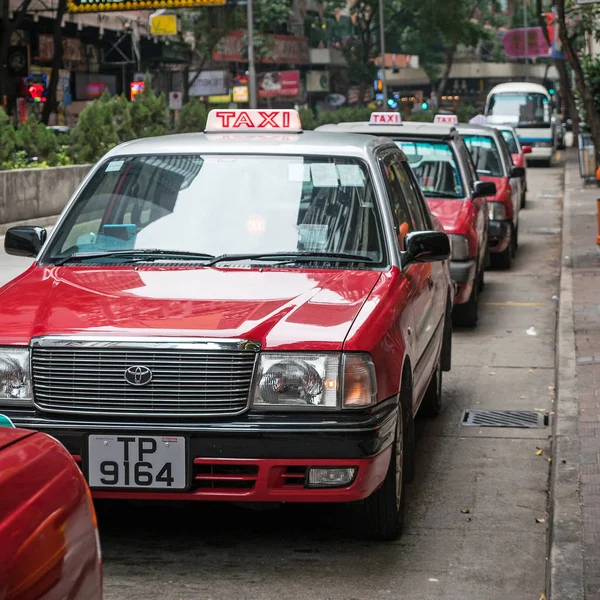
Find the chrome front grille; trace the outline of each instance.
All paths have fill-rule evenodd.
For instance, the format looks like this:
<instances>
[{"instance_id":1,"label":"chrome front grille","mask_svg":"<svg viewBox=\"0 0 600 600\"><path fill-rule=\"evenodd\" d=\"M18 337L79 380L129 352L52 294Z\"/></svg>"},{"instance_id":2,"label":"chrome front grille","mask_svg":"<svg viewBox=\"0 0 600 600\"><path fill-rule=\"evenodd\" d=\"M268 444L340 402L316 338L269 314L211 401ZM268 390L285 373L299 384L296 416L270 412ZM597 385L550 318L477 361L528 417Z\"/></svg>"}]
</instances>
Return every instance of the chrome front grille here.
<instances>
[{"instance_id":1,"label":"chrome front grille","mask_svg":"<svg viewBox=\"0 0 600 600\"><path fill-rule=\"evenodd\" d=\"M251 342L207 342L128 340L108 341L55 338L37 338L32 344L32 369L35 404L42 411L58 413L117 416L173 417L228 416L239 414L247 408L258 346ZM142 385L136 385L135 377L129 376L126 380L126 371L131 367L141 373L152 372L150 381Z\"/></svg>"}]
</instances>

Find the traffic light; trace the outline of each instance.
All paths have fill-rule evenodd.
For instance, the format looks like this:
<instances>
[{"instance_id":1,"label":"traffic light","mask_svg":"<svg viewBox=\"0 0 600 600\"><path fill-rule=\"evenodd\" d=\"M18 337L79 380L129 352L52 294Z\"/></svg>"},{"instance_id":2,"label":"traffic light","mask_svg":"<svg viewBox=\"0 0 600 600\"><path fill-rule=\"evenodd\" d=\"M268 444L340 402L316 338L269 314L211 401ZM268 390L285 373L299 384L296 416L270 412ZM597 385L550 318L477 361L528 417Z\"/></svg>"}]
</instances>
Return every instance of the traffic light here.
<instances>
[{"instance_id":1,"label":"traffic light","mask_svg":"<svg viewBox=\"0 0 600 600\"><path fill-rule=\"evenodd\" d=\"M555 91L553 87L550 87L549 90L548 89L550 95L553 96L555 93Z\"/></svg>"},{"instance_id":2,"label":"traffic light","mask_svg":"<svg viewBox=\"0 0 600 600\"><path fill-rule=\"evenodd\" d=\"M387 101L387 103L389 107L394 109L398 107L398 102L393 98L389 98Z\"/></svg>"},{"instance_id":3,"label":"traffic light","mask_svg":"<svg viewBox=\"0 0 600 600\"><path fill-rule=\"evenodd\" d=\"M429 107L427 101L423 100L421 104L421 109L424 111L428 110Z\"/></svg>"}]
</instances>

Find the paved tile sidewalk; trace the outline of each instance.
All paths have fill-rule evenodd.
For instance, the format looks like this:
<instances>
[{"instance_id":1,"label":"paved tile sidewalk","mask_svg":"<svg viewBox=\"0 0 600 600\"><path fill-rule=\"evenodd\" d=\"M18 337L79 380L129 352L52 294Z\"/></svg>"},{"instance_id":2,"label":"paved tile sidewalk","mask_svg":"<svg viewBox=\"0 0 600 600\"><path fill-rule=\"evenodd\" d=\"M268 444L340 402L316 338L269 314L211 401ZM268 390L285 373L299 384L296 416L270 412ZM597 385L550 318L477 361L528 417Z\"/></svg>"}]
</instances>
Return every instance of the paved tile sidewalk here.
<instances>
[{"instance_id":1,"label":"paved tile sidewalk","mask_svg":"<svg viewBox=\"0 0 600 600\"><path fill-rule=\"evenodd\" d=\"M570 235L573 294L573 311L575 338L576 368L575 388L579 406L579 419L578 423L580 491L583 533L584 585L584 597L588 600L600 600L600 254L596 247L597 225L597 200L600 196L600 188L593 186L583 187L577 169L576 154L568 155L565 193L570 195L567 205L569 212L570 230L563 233Z\"/></svg>"}]
</instances>

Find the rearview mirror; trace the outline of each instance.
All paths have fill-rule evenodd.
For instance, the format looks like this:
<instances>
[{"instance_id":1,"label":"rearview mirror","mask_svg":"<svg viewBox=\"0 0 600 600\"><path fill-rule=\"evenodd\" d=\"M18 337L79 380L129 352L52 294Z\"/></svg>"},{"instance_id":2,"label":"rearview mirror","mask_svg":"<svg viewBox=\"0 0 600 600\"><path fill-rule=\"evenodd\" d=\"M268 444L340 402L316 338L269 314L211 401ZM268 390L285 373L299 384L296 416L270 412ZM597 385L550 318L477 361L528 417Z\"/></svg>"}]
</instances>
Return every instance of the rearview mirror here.
<instances>
[{"instance_id":1,"label":"rearview mirror","mask_svg":"<svg viewBox=\"0 0 600 600\"><path fill-rule=\"evenodd\" d=\"M527 145L523 146L522 145L522 150L523 154L531 154L532 152L532 147Z\"/></svg>"},{"instance_id":2,"label":"rearview mirror","mask_svg":"<svg viewBox=\"0 0 600 600\"><path fill-rule=\"evenodd\" d=\"M419 231L408 234L405 238L404 242L406 250L402 253L403 261L403 266L413 263L427 263L447 260L450 256L451 251L449 238L445 233L436 231Z\"/></svg>"},{"instance_id":3,"label":"rearview mirror","mask_svg":"<svg viewBox=\"0 0 600 600\"><path fill-rule=\"evenodd\" d=\"M476 181L474 185L473 198L489 196L495 196L497 190L495 183L491 182L483 181Z\"/></svg>"},{"instance_id":4,"label":"rearview mirror","mask_svg":"<svg viewBox=\"0 0 600 600\"><path fill-rule=\"evenodd\" d=\"M45 229L37 226L17 226L7 230L5 237L4 247L7 254L16 256L27 257L36 257L43 245L47 237L47 233Z\"/></svg>"},{"instance_id":5,"label":"rearview mirror","mask_svg":"<svg viewBox=\"0 0 600 600\"><path fill-rule=\"evenodd\" d=\"M511 171L511 177L517 178L521 178L525 176L525 171L524 167L512 166Z\"/></svg>"}]
</instances>

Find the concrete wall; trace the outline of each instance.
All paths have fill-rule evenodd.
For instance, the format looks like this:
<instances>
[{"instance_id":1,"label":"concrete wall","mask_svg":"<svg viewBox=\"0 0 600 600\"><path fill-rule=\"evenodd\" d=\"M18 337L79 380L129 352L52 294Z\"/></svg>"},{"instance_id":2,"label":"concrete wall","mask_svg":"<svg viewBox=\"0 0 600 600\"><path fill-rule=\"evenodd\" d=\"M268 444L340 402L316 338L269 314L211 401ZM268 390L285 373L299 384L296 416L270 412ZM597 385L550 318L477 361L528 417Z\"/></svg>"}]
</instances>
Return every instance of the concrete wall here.
<instances>
[{"instance_id":1,"label":"concrete wall","mask_svg":"<svg viewBox=\"0 0 600 600\"><path fill-rule=\"evenodd\" d=\"M28 169L20 170L0 171L0 224L11 223L58 215L62 210L91 167L91 164L65 167Z\"/></svg>"}]
</instances>

